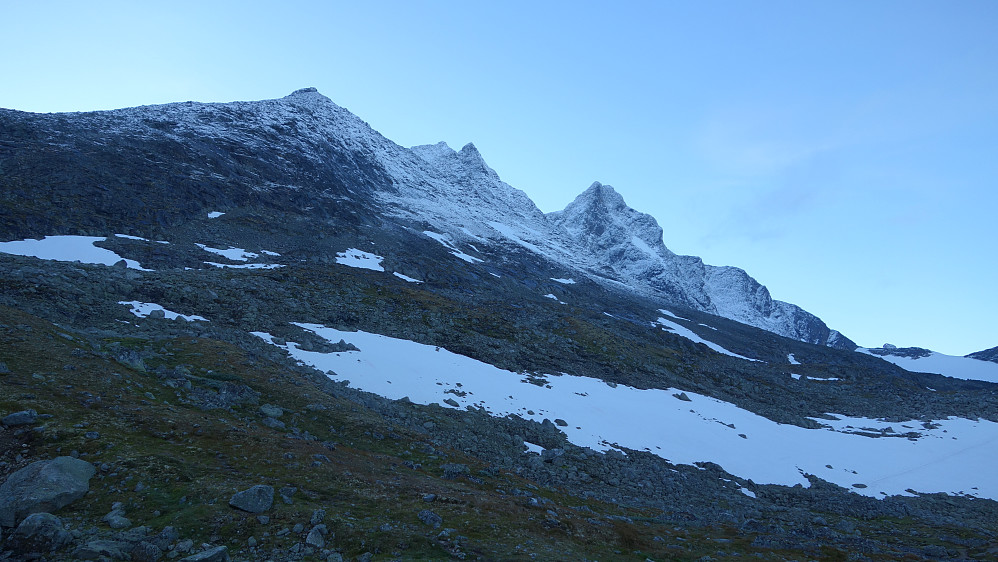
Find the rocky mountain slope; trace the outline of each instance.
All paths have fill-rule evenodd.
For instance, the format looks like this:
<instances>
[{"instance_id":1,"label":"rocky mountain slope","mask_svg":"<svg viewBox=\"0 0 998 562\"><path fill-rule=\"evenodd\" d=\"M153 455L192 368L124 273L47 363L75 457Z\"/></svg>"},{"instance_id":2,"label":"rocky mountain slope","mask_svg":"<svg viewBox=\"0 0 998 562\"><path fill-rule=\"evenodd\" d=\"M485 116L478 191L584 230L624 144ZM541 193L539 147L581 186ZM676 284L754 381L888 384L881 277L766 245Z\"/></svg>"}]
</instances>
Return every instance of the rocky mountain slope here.
<instances>
[{"instance_id":1,"label":"rocky mountain slope","mask_svg":"<svg viewBox=\"0 0 998 562\"><path fill-rule=\"evenodd\" d=\"M998 362L998 347L994 347L989 349L969 354L967 357L971 358L985 361Z\"/></svg>"},{"instance_id":2,"label":"rocky mountain slope","mask_svg":"<svg viewBox=\"0 0 998 562\"><path fill-rule=\"evenodd\" d=\"M155 230L176 226L196 212L256 201L286 213L293 211L347 225L379 216L427 225L454 243L509 245L535 253L537 258L619 288L628 288L670 304L702 310L804 341L847 348L856 346L798 307L772 299L766 289L740 269L705 266L698 258L673 254L664 246L661 229L652 218L627 207L611 188L594 185L563 211L546 218L524 193L505 184L471 144L456 152L442 143L405 149L379 135L365 123L313 89L304 89L278 100L216 104L183 103L86 114L30 115L5 110L0 116L7 150L19 150L21 160L5 174L4 187L12 196L4 230L15 237L76 231L92 225L106 229ZM27 193L19 182L25 173L45 185ZM94 201L80 208L62 205L70 197ZM68 211L65 229L51 222ZM138 219L126 225L112 219L130 215Z\"/></svg>"},{"instance_id":3,"label":"rocky mountain slope","mask_svg":"<svg viewBox=\"0 0 998 562\"><path fill-rule=\"evenodd\" d=\"M668 251L654 219L628 208L614 190L596 184L564 211L546 216L485 164L475 147L399 147L313 90L276 100L217 104L183 103L95 113L40 115L0 110L0 481L0 558L159 560L169 558L263 560L518 559L831 558L994 558L998 484L985 467L998 422L997 384L907 370L878 356L835 348L833 332L801 310L774 300L740 269L712 267ZM40 492L26 476L66 466L76 472L62 500L10 512Z\"/></svg>"}]
</instances>

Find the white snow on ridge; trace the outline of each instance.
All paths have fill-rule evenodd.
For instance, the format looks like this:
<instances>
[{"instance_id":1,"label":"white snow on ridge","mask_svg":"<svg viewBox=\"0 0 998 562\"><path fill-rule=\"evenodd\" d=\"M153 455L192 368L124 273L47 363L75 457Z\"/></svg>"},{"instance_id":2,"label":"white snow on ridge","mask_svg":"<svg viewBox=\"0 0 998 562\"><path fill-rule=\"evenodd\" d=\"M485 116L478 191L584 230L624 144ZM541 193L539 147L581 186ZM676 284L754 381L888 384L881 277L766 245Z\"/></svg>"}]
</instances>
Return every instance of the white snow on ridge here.
<instances>
[{"instance_id":1,"label":"white snow on ridge","mask_svg":"<svg viewBox=\"0 0 998 562\"><path fill-rule=\"evenodd\" d=\"M775 422L716 399L686 391L691 403L674 398L675 389L641 390L623 385L609 386L602 380L569 375L549 376L543 387L527 383L524 376L438 348L370 333L341 331L313 324L297 324L330 341L347 340L362 351L335 353L306 352L293 342L282 346L292 357L327 372L331 379L350 381L351 386L397 400L405 396L414 402L452 407L442 402L448 398L457 401L460 407L479 406L496 416L514 414L537 421L559 418L569 421L564 430L573 443L606 452L615 444L632 449L649 451L675 463L715 462L734 475L762 484L810 485L803 474L813 474L867 496L904 495L909 488L922 493L943 492L998 499L998 473L992 470L994 445L998 444L998 423L960 419L937 420L935 428L925 429L919 421L892 425L898 434L914 431L917 438L891 437L875 438L851 432L850 427L867 427L871 420L843 418L833 421L819 420L827 429L807 429ZM464 396L445 392L459 384ZM273 337L259 331L254 334L273 344Z\"/></svg>"},{"instance_id":2,"label":"white snow on ridge","mask_svg":"<svg viewBox=\"0 0 998 562\"><path fill-rule=\"evenodd\" d=\"M540 454L544 451L543 447L530 442L524 441L524 445L526 446L528 453L533 453Z\"/></svg>"},{"instance_id":3,"label":"white snow on ridge","mask_svg":"<svg viewBox=\"0 0 998 562\"><path fill-rule=\"evenodd\" d=\"M933 373L964 380L977 380L998 383L998 363L965 357L946 355L932 351L930 356L916 359L891 355L882 356L871 353L868 348L857 348L856 351L874 356L895 364L911 372Z\"/></svg>"},{"instance_id":4,"label":"white snow on ridge","mask_svg":"<svg viewBox=\"0 0 998 562\"><path fill-rule=\"evenodd\" d=\"M397 272L393 272L393 275L405 281L412 283L423 283L423 281L413 278Z\"/></svg>"},{"instance_id":5,"label":"white snow on ridge","mask_svg":"<svg viewBox=\"0 0 998 562\"><path fill-rule=\"evenodd\" d=\"M556 295L552 294L548 294L544 295L544 297L552 299L560 303L561 304L568 304L563 301L560 300Z\"/></svg>"},{"instance_id":6,"label":"white snow on ridge","mask_svg":"<svg viewBox=\"0 0 998 562\"><path fill-rule=\"evenodd\" d=\"M338 253L336 260L337 263L351 267L366 269L383 272L384 268L381 265L381 261L385 258L375 254L362 251L355 248L349 248L348 250Z\"/></svg>"},{"instance_id":7,"label":"white snow on ridge","mask_svg":"<svg viewBox=\"0 0 998 562\"><path fill-rule=\"evenodd\" d=\"M791 353L787 355L788 361L791 365L800 365L801 363L795 359L794 355L795 354Z\"/></svg>"},{"instance_id":8,"label":"white snow on ridge","mask_svg":"<svg viewBox=\"0 0 998 562\"><path fill-rule=\"evenodd\" d=\"M139 301L119 301L118 304L129 306L132 313L137 317L141 318L148 317L153 311L160 310L164 312L165 318L170 319L179 319L187 321L209 321L205 318L198 315L184 315L166 309L160 305L153 303L147 303Z\"/></svg>"},{"instance_id":9,"label":"white snow on ridge","mask_svg":"<svg viewBox=\"0 0 998 562\"><path fill-rule=\"evenodd\" d=\"M217 218L222 216L226 213L223 212L213 211L207 214L208 218L211 219Z\"/></svg>"},{"instance_id":10,"label":"white snow on ridge","mask_svg":"<svg viewBox=\"0 0 998 562\"><path fill-rule=\"evenodd\" d=\"M730 356L750 361L761 362L760 360L750 358L731 352L717 344L709 341L702 338L694 332L674 322L669 321L664 318L658 318L656 323L668 328L678 335L679 335L697 343L702 343L711 349L719 353Z\"/></svg>"},{"instance_id":11,"label":"white snow on ridge","mask_svg":"<svg viewBox=\"0 0 998 562\"><path fill-rule=\"evenodd\" d=\"M576 284L575 280L571 278L564 279L560 278L549 278L553 281L564 284Z\"/></svg>"},{"instance_id":12,"label":"white snow on ridge","mask_svg":"<svg viewBox=\"0 0 998 562\"><path fill-rule=\"evenodd\" d=\"M203 262L209 265L220 268L245 269L276 269L286 266L282 264L263 264L259 263L239 264L225 264L213 262Z\"/></svg>"},{"instance_id":13,"label":"white snow on ridge","mask_svg":"<svg viewBox=\"0 0 998 562\"><path fill-rule=\"evenodd\" d=\"M164 241L158 240L154 241L149 239L136 236L132 235L120 234L115 234L114 236L119 238L140 241L149 242L153 242L161 244L169 244L169 241Z\"/></svg>"},{"instance_id":14,"label":"white snow on ridge","mask_svg":"<svg viewBox=\"0 0 998 562\"><path fill-rule=\"evenodd\" d=\"M256 258L260 255L240 248L231 247L227 249L221 249L209 247L203 244L198 243L195 245L203 250L212 253L225 257L233 261L246 261L250 258Z\"/></svg>"},{"instance_id":15,"label":"white snow on ridge","mask_svg":"<svg viewBox=\"0 0 998 562\"><path fill-rule=\"evenodd\" d=\"M449 249L451 254L460 259L469 263L483 262L484 260L467 254L458 249L454 243L445 235L430 231L424 231L423 234L437 241Z\"/></svg>"},{"instance_id":16,"label":"white snow on ridge","mask_svg":"<svg viewBox=\"0 0 998 562\"><path fill-rule=\"evenodd\" d=\"M124 259L128 268L144 271L152 271L141 266L137 261L124 258L112 251L94 246L94 242L107 241L106 237L77 236L72 235L45 236L41 239L30 239L6 242L0 242L0 252L9 254L39 258L45 260L88 263L112 266Z\"/></svg>"},{"instance_id":17,"label":"white snow on ridge","mask_svg":"<svg viewBox=\"0 0 998 562\"><path fill-rule=\"evenodd\" d=\"M658 312L659 312L677 320L689 321L691 320L681 317L680 317L669 311L664 309L659 309Z\"/></svg>"}]
</instances>

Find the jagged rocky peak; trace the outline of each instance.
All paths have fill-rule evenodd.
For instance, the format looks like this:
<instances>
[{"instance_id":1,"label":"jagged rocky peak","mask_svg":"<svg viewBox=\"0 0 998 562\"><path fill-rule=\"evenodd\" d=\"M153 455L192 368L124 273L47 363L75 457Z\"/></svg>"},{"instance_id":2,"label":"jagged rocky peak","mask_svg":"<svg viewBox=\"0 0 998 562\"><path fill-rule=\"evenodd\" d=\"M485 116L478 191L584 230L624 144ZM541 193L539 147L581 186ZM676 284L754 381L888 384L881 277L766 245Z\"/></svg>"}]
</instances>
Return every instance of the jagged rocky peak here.
<instances>
[{"instance_id":1,"label":"jagged rocky peak","mask_svg":"<svg viewBox=\"0 0 998 562\"><path fill-rule=\"evenodd\" d=\"M474 144L470 142L464 145L459 151L455 151L444 141L434 144L411 146L410 151L447 174L456 178L472 178L482 176L487 176L498 181L498 174L487 164Z\"/></svg>"},{"instance_id":2,"label":"jagged rocky peak","mask_svg":"<svg viewBox=\"0 0 998 562\"><path fill-rule=\"evenodd\" d=\"M574 238L594 250L608 250L612 247L622 244L633 246L642 253L660 257L667 257L673 255L665 246L663 240L663 231L653 216L637 211L627 206L622 196L611 186L596 181L563 210L549 213L548 217L567 231Z\"/></svg>"}]
</instances>

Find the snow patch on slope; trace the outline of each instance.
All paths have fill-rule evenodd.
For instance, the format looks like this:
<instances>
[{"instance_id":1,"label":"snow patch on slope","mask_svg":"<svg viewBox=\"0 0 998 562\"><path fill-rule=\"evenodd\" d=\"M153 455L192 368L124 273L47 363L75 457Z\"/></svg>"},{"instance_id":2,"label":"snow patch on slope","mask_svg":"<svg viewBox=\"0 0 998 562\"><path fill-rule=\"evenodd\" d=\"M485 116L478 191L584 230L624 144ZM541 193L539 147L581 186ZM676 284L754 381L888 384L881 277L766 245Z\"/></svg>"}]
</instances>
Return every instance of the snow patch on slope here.
<instances>
[{"instance_id":1,"label":"snow patch on slope","mask_svg":"<svg viewBox=\"0 0 998 562\"><path fill-rule=\"evenodd\" d=\"M112 251L94 246L95 242L106 241L107 237L78 236L74 235L45 236L41 239L30 239L6 242L0 242L0 253L4 253L23 256L34 257L45 260L71 262L106 265L110 266L124 260L128 268L144 271L152 271L141 266L137 261L124 258Z\"/></svg>"},{"instance_id":2,"label":"snow patch on slope","mask_svg":"<svg viewBox=\"0 0 998 562\"><path fill-rule=\"evenodd\" d=\"M343 338L363 351L325 353L304 351L293 341L281 346L294 358L328 373L333 380L349 380L351 386L394 399L406 397L416 403L455 407L443 400L455 400L460 408L479 407L498 417L512 414L537 421L560 418L569 422L563 429L573 443L606 452L616 446L648 451L675 463L715 462L730 473L760 483L810 486L805 474L814 474L866 496L909 495L909 489L924 493L943 492L998 500L998 473L992 470L993 448L998 441L998 424L989 421L958 419L938 420L928 428L914 429L914 438L872 437L850 431L849 426L866 425L870 421L840 416L834 421L819 420L826 429L809 429L777 423L719 400L687 391L690 402L675 400L677 389L643 390L621 385L610 387L602 380L569 375L543 376L548 382L540 387L521 375L450 352L446 349L364 332L346 332L314 324L296 324L334 343ZM254 332L259 337L277 346L271 334ZM460 385L461 396L445 392ZM920 422L902 422L913 426Z\"/></svg>"},{"instance_id":3,"label":"snow patch on slope","mask_svg":"<svg viewBox=\"0 0 998 562\"><path fill-rule=\"evenodd\" d=\"M149 303L138 301L120 301L117 303L131 307L129 311L137 317L142 318L148 317L153 311L162 311L166 319L180 319L186 321L209 321L205 318L198 315L184 315L166 309L160 305L153 303Z\"/></svg>"},{"instance_id":4,"label":"snow patch on slope","mask_svg":"<svg viewBox=\"0 0 998 562\"><path fill-rule=\"evenodd\" d=\"M355 248L350 248L345 251L337 254L336 261L339 264L351 267L365 269L382 272L385 271L381 264L383 257L372 253L362 251Z\"/></svg>"},{"instance_id":5,"label":"snow patch on slope","mask_svg":"<svg viewBox=\"0 0 998 562\"><path fill-rule=\"evenodd\" d=\"M731 352L717 344L704 339L692 331L674 322L662 318L658 318L657 323L678 335L688 339L696 343L701 343L716 352L741 359L757 362L761 362L760 360L750 358Z\"/></svg>"},{"instance_id":6,"label":"snow patch on slope","mask_svg":"<svg viewBox=\"0 0 998 562\"><path fill-rule=\"evenodd\" d=\"M870 348L857 348L856 351L877 357L897 365L908 371L914 372L933 373L964 380L977 380L998 383L998 363L989 362L966 357L954 356L933 352L927 357L914 358L891 355L882 355L871 353Z\"/></svg>"}]
</instances>

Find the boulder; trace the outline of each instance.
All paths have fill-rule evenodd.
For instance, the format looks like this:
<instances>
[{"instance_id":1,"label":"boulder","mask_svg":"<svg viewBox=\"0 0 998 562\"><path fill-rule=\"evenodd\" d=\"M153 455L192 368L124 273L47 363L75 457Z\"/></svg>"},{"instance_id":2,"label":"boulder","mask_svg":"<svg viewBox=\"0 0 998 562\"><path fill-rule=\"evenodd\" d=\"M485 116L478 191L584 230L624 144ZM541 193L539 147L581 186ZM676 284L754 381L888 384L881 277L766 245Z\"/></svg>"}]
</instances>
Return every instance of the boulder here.
<instances>
[{"instance_id":1,"label":"boulder","mask_svg":"<svg viewBox=\"0 0 998 562\"><path fill-rule=\"evenodd\" d=\"M259 408L261 414L267 417L274 418L278 418L282 416L284 412L282 408L278 406L270 404L265 404Z\"/></svg>"},{"instance_id":2,"label":"boulder","mask_svg":"<svg viewBox=\"0 0 998 562\"><path fill-rule=\"evenodd\" d=\"M423 510L418 513L419 520L425 524L434 528L439 528L442 523L442 517L432 511L428 510Z\"/></svg>"},{"instance_id":3,"label":"boulder","mask_svg":"<svg viewBox=\"0 0 998 562\"><path fill-rule=\"evenodd\" d=\"M48 513L33 513L24 519L11 534L9 542L16 552L25 554L30 553L45 553L57 550L70 543L73 537L66 531L61 520L57 517Z\"/></svg>"},{"instance_id":4,"label":"boulder","mask_svg":"<svg viewBox=\"0 0 998 562\"><path fill-rule=\"evenodd\" d=\"M455 463L442 464L440 468L444 471L443 478L446 479L453 479L470 474L470 471L467 465Z\"/></svg>"},{"instance_id":5,"label":"boulder","mask_svg":"<svg viewBox=\"0 0 998 562\"><path fill-rule=\"evenodd\" d=\"M89 490L89 481L96 471L92 464L69 456L64 456L51 460L35 462L11 474L0 487L0 527L13 527L30 514L43 512L51 513L83 497Z\"/></svg>"},{"instance_id":6,"label":"boulder","mask_svg":"<svg viewBox=\"0 0 998 562\"><path fill-rule=\"evenodd\" d=\"M180 562L227 562L229 559L226 546L218 546L184 558L180 559Z\"/></svg>"},{"instance_id":7,"label":"boulder","mask_svg":"<svg viewBox=\"0 0 998 562\"><path fill-rule=\"evenodd\" d=\"M163 550L151 542L143 541L137 544L131 551L131 558L133 562L156 562L164 556Z\"/></svg>"},{"instance_id":8,"label":"boulder","mask_svg":"<svg viewBox=\"0 0 998 562\"><path fill-rule=\"evenodd\" d=\"M37 421L38 416L37 411L30 409L9 414L4 417L0 421L4 426L28 425L33 424Z\"/></svg>"},{"instance_id":9,"label":"boulder","mask_svg":"<svg viewBox=\"0 0 998 562\"><path fill-rule=\"evenodd\" d=\"M271 508L273 504L274 490L273 486L263 485L255 485L248 489L236 493L229 501L229 505L238 509L251 513L261 513Z\"/></svg>"},{"instance_id":10,"label":"boulder","mask_svg":"<svg viewBox=\"0 0 998 562\"><path fill-rule=\"evenodd\" d=\"M306 544L320 549L324 548L325 544L325 540L321 531L317 526L311 530L308 534L305 541Z\"/></svg>"},{"instance_id":11,"label":"boulder","mask_svg":"<svg viewBox=\"0 0 998 562\"><path fill-rule=\"evenodd\" d=\"M128 543L118 541L102 539L90 541L76 549L73 553L73 558L80 560L104 560L108 559L117 560L130 560L129 547Z\"/></svg>"}]
</instances>

